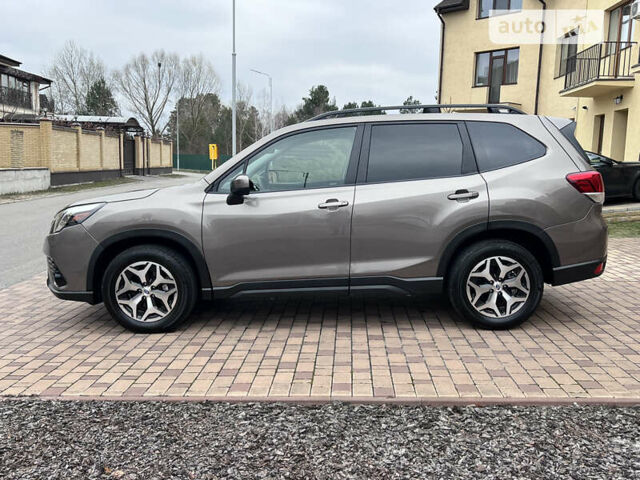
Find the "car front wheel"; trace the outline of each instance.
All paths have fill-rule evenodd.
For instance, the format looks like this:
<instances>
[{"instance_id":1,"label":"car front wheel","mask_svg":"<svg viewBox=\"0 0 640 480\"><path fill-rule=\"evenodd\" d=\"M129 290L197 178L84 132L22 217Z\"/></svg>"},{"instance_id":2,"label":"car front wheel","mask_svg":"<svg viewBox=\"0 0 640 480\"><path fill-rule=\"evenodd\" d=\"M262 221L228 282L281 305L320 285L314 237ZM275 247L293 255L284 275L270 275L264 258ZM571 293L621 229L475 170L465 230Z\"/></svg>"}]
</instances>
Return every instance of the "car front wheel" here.
<instances>
[{"instance_id":1,"label":"car front wheel","mask_svg":"<svg viewBox=\"0 0 640 480\"><path fill-rule=\"evenodd\" d=\"M531 253L520 245L509 241L495 240L487 240L472 245L463 251L456 259L450 272L448 284L448 295L454 308L460 316L471 321L475 325L483 328L498 329L508 328L521 324L535 311L541 299L544 286L543 273L539 264Z\"/></svg>"},{"instance_id":2,"label":"car front wheel","mask_svg":"<svg viewBox=\"0 0 640 480\"><path fill-rule=\"evenodd\" d=\"M170 248L152 245L143 245L130 248L117 255L108 266L105 272L102 285L102 296L107 310L124 327L133 331L150 333L168 331L174 328L190 314L197 299L197 283L193 272L185 258Z\"/></svg>"}]
</instances>

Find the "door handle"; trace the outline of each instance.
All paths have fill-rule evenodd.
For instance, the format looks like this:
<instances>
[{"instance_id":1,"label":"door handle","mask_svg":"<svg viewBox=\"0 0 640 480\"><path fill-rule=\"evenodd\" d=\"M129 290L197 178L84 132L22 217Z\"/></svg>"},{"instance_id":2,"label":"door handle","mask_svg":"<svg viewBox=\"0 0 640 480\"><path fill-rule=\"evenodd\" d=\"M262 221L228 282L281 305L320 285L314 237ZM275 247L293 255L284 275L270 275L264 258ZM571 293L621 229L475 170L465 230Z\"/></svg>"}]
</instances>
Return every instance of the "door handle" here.
<instances>
[{"instance_id":1,"label":"door handle","mask_svg":"<svg viewBox=\"0 0 640 480\"><path fill-rule=\"evenodd\" d=\"M337 199L329 199L322 203L318 204L318 208L321 209L328 209L333 210L342 207L348 206L350 202L346 201L341 201Z\"/></svg>"},{"instance_id":2,"label":"door handle","mask_svg":"<svg viewBox=\"0 0 640 480\"><path fill-rule=\"evenodd\" d=\"M451 200L463 201L467 201L471 199L479 198L479 193L475 191L469 191L465 189L461 190L457 190L455 193L449 194L447 198Z\"/></svg>"}]
</instances>

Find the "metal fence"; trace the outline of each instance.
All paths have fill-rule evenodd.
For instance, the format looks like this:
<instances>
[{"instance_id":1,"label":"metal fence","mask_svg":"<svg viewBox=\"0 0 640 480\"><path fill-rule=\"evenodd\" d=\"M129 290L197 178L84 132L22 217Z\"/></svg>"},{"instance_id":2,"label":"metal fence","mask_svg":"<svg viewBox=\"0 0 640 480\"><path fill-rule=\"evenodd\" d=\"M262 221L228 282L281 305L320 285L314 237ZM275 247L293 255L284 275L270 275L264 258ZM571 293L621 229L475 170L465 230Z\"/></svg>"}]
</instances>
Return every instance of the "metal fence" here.
<instances>
[{"instance_id":1,"label":"metal fence","mask_svg":"<svg viewBox=\"0 0 640 480\"><path fill-rule=\"evenodd\" d=\"M564 86L565 90L580 86L596 80L605 80L633 78L631 73L632 51L637 42L603 42L592 46L571 56L566 59L566 69Z\"/></svg>"},{"instance_id":2,"label":"metal fence","mask_svg":"<svg viewBox=\"0 0 640 480\"><path fill-rule=\"evenodd\" d=\"M180 170L190 170L202 172L208 172L213 170L212 162L207 155L193 154L180 154ZM220 155L220 156L216 163L218 167L232 157L228 155ZM177 160L177 154L174 153L173 158L173 168L178 169Z\"/></svg>"}]
</instances>

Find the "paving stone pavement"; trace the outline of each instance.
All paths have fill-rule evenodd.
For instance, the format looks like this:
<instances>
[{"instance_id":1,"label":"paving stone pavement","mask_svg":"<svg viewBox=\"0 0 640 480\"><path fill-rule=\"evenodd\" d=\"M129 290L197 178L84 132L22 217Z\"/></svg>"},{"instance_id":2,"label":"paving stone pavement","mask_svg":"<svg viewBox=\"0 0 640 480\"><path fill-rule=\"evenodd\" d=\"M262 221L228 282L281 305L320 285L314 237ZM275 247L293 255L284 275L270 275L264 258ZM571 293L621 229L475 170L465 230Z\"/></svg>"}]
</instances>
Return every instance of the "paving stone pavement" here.
<instances>
[{"instance_id":1,"label":"paving stone pavement","mask_svg":"<svg viewBox=\"0 0 640 480\"><path fill-rule=\"evenodd\" d=\"M507 331L478 331L455 317L446 303L440 299L382 298L281 299L253 301L222 301L200 304L189 322L173 333L148 335L130 333L112 321L103 306L60 301L47 292L44 273L0 292L0 396L37 395L46 397L157 398L292 400L325 400L330 399L476 402L507 401L557 402L562 401L640 401L640 239L611 239L607 270L602 277L576 284L546 289L540 308L524 326Z\"/></svg>"}]
</instances>

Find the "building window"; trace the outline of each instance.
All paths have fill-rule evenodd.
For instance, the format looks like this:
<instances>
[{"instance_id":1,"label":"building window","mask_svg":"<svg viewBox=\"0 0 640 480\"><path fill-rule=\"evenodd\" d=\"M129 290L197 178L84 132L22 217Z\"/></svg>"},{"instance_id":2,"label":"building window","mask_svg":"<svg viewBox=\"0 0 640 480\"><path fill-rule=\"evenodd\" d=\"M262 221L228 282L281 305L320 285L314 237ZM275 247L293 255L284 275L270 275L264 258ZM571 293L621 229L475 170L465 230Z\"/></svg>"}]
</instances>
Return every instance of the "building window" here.
<instances>
[{"instance_id":1,"label":"building window","mask_svg":"<svg viewBox=\"0 0 640 480\"><path fill-rule=\"evenodd\" d=\"M478 18L488 18L491 14L491 10L514 11L518 11L522 9L522 0L479 0L478 5Z\"/></svg>"},{"instance_id":2,"label":"building window","mask_svg":"<svg viewBox=\"0 0 640 480\"><path fill-rule=\"evenodd\" d=\"M609 22L608 41L613 43L608 43L608 53L613 54L620 50L631 47L631 42L633 38L635 23L631 17L631 3L627 3L611 11L609 15Z\"/></svg>"},{"instance_id":3,"label":"building window","mask_svg":"<svg viewBox=\"0 0 640 480\"><path fill-rule=\"evenodd\" d=\"M474 86L505 85L517 84L519 59L519 48L512 48L514 49L500 50L480 53L476 53L476 69Z\"/></svg>"},{"instance_id":4,"label":"building window","mask_svg":"<svg viewBox=\"0 0 640 480\"><path fill-rule=\"evenodd\" d=\"M576 62L578 35L578 30L572 30L563 37L559 42L557 46L556 61L557 59L556 70L556 78L574 72L576 67Z\"/></svg>"}]
</instances>

